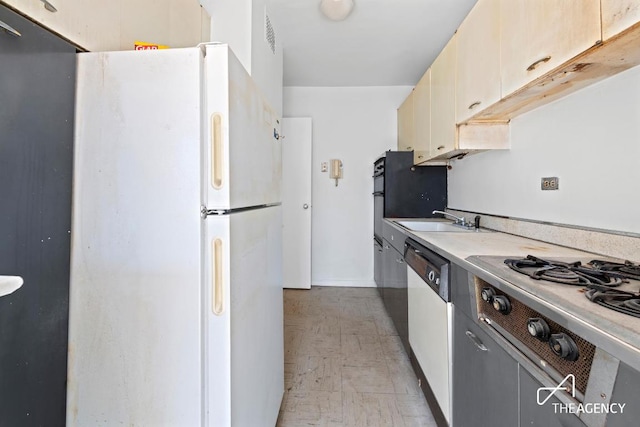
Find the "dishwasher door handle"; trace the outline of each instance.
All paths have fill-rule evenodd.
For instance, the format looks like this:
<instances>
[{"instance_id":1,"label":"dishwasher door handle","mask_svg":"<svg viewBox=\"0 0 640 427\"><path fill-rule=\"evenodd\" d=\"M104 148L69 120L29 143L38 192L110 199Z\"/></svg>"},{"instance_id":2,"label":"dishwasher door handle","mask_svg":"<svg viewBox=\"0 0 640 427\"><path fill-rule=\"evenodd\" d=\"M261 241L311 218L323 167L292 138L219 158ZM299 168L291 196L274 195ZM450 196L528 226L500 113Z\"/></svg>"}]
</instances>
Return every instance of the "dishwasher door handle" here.
<instances>
[{"instance_id":1,"label":"dishwasher door handle","mask_svg":"<svg viewBox=\"0 0 640 427\"><path fill-rule=\"evenodd\" d=\"M479 350L484 351L488 351L488 349L476 335L472 332L468 330L467 330L465 334L473 343Z\"/></svg>"}]
</instances>

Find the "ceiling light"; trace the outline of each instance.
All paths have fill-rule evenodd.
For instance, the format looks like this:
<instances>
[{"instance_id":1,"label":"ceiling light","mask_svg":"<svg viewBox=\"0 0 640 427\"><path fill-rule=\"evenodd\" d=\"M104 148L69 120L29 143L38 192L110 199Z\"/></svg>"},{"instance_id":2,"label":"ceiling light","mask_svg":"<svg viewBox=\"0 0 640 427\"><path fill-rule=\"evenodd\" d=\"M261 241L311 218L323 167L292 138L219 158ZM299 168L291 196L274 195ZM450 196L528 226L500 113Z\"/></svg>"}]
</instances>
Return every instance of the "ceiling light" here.
<instances>
[{"instance_id":1,"label":"ceiling light","mask_svg":"<svg viewBox=\"0 0 640 427\"><path fill-rule=\"evenodd\" d=\"M354 4L354 0L321 0L320 4L320 8L324 15L328 18L335 21L342 21L349 15L353 8Z\"/></svg>"}]
</instances>

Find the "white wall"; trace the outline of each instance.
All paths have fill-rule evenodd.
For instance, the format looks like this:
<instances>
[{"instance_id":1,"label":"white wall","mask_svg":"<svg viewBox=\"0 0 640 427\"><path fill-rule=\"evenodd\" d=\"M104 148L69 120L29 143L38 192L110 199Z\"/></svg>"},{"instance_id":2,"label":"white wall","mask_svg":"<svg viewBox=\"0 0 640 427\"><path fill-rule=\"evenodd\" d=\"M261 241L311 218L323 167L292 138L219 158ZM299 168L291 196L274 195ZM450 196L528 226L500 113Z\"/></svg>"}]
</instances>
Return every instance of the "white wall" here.
<instances>
[{"instance_id":1,"label":"white wall","mask_svg":"<svg viewBox=\"0 0 640 427\"><path fill-rule=\"evenodd\" d=\"M278 32L278 24L270 14L271 23L276 33L276 54L271 51L264 37L264 20L266 0L199 0L211 17L211 40L229 44L234 53L260 88L267 99L278 115L282 115L283 65L283 59L282 40Z\"/></svg>"},{"instance_id":2,"label":"white wall","mask_svg":"<svg viewBox=\"0 0 640 427\"><path fill-rule=\"evenodd\" d=\"M373 162L385 151L396 147L397 124L396 119L396 109L412 89L407 86L388 87L329 88L323 87L284 87L284 117L313 117L312 182L312 285L357 286L375 286L373 279L373 223L372 172ZM344 177L336 188L328 173L320 173L320 164L333 158L342 159L344 166Z\"/></svg>"},{"instance_id":3,"label":"white wall","mask_svg":"<svg viewBox=\"0 0 640 427\"><path fill-rule=\"evenodd\" d=\"M466 210L529 219L612 230L640 233L640 103L640 67L636 67L517 118L511 122L511 150L478 154L453 163L453 169L449 171L449 207ZM540 177L559 176L559 191L540 191Z\"/></svg>"}]
</instances>

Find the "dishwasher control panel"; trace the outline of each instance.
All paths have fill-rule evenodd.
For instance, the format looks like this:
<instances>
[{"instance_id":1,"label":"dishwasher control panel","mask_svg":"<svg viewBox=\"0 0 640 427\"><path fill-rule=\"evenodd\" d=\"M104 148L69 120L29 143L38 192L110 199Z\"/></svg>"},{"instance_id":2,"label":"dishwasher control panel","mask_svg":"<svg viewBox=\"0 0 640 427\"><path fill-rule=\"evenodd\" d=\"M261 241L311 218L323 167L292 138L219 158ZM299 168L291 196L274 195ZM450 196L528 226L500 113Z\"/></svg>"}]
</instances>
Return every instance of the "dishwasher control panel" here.
<instances>
[{"instance_id":1,"label":"dishwasher control panel","mask_svg":"<svg viewBox=\"0 0 640 427\"><path fill-rule=\"evenodd\" d=\"M413 269L427 285L433 289L441 298L447 302L451 301L449 285L449 262L445 259L411 239L406 239L404 256L407 265Z\"/></svg>"}]
</instances>

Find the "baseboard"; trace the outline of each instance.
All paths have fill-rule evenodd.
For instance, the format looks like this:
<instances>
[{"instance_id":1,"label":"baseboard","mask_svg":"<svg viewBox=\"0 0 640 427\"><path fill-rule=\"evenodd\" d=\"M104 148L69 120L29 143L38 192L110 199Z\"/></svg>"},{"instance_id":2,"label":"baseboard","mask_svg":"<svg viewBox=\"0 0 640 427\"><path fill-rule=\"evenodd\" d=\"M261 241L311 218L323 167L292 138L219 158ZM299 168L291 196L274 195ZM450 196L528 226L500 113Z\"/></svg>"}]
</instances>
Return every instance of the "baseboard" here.
<instances>
[{"instance_id":1,"label":"baseboard","mask_svg":"<svg viewBox=\"0 0 640 427\"><path fill-rule=\"evenodd\" d=\"M364 287L362 288L371 287L376 287L375 281L371 280L312 280L312 286L340 287Z\"/></svg>"}]
</instances>

